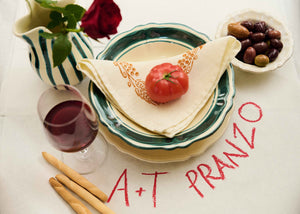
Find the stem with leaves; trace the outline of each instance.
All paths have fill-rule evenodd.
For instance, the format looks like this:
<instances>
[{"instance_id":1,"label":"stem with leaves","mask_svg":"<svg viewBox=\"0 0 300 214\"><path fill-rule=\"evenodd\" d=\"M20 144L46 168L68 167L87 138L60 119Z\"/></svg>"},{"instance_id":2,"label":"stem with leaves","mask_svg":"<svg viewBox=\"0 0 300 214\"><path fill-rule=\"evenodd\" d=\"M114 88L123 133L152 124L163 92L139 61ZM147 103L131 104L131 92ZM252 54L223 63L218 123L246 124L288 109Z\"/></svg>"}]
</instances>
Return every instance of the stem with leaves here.
<instances>
[{"instance_id":1,"label":"stem with leaves","mask_svg":"<svg viewBox=\"0 0 300 214\"><path fill-rule=\"evenodd\" d=\"M69 4L64 7L60 7L56 6L57 1L49 0L35 0L40 6L45 8L50 9L50 21L46 27L51 30L51 29L57 28L60 30L54 33L43 32L39 34L47 39L54 39L53 50L53 55L52 55L54 67L60 65L67 57L71 53L72 45L68 38L68 32L80 32L84 30L81 28L77 28L77 22L81 20L85 12L84 8L78 5L74 4Z\"/></svg>"}]
</instances>

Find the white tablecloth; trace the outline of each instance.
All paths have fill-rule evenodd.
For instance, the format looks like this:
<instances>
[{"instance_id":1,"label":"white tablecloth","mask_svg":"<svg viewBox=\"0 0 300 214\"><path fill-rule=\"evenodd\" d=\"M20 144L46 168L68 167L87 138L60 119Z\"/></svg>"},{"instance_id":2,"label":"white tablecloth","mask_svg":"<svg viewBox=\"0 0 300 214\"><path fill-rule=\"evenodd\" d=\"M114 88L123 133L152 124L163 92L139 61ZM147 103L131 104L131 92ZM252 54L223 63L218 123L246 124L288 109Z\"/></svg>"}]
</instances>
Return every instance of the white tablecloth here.
<instances>
[{"instance_id":1,"label":"white tablecloth","mask_svg":"<svg viewBox=\"0 0 300 214\"><path fill-rule=\"evenodd\" d=\"M117 213L212 213L245 213L300 214L299 200L300 196L300 134L299 129L300 115L299 104L300 50L299 46L300 36L300 4L298 0L254 0L250 1L232 0L223 1L215 0L204 1L192 0L179 1L159 0L146 1L130 0L115 0L122 12L123 19L118 30L120 32L128 30L137 25L153 22L173 22L182 23L207 34L213 39L219 22L231 12L246 8L263 10L281 17L293 34L295 45L293 56L283 67L271 73L256 75L236 71L235 75L236 89L235 108L227 130L217 142L203 154L183 162L163 164L152 164L141 161L119 151L114 146L109 145L107 157L104 163L96 172L85 176L110 196L109 207ZM34 214L73 213L72 209L56 194L48 183L49 177L57 175L58 171L44 161L40 152L46 151L58 157L60 153L50 146L45 137L36 110L38 97L47 87L30 68L26 43L12 35L12 26L15 20L26 14L25 0L1 1L0 23L1 27L0 76L0 214L9 214L27 213ZM86 94L89 80L87 78L77 87ZM87 7L91 4L91 0L87 1L82 0L77 2ZM229 153L241 154L240 158L230 156L232 161L225 155ZM246 114L251 111L257 114L255 118L251 118ZM211 177L207 176L209 167L212 171ZM257 122L250 122L244 119L257 120ZM231 145L239 146L240 151ZM220 179L212 179L212 175ZM99 45L94 49L101 49Z\"/></svg>"}]
</instances>

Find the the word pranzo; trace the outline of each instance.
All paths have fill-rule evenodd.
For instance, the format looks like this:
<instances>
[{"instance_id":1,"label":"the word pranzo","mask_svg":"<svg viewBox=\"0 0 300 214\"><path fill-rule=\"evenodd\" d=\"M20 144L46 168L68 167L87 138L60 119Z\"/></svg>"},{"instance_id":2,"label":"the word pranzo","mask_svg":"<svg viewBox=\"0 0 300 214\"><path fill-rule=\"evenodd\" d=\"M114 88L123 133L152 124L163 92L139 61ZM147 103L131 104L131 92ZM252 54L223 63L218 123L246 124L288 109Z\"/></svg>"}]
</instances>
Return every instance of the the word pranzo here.
<instances>
[{"instance_id":1,"label":"the word pranzo","mask_svg":"<svg viewBox=\"0 0 300 214\"><path fill-rule=\"evenodd\" d=\"M197 185L198 175L202 176L201 177L210 188L214 189L215 187L212 181L215 180L225 180L225 175L223 169L226 168L230 169L234 169L239 166L235 160L239 158L245 158L249 157L249 154L239 146L236 144L240 144L241 142L237 143L232 142L228 139L225 139L226 144L230 146L232 151L233 148L236 152L226 152L226 151L222 153L222 159L214 154L212 155L213 161L215 165L219 172L212 172L212 168L210 165L202 163L197 166L197 170L192 169L192 170L187 171L185 175L190 183L189 188L193 188L199 195L199 196L204 197L204 195L198 187ZM251 123L255 123L260 121L263 115L260 106L252 102L249 102L242 104L238 111L239 116L245 121ZM256 129L257 128L253 127L250 134L250 137L246 137L245 131L249 136L249 131L240 129L238 123L233 123L233 136L236 140L237 138L242 139L243 143L246 143L251 150L254 149L255 137ZM255 108L257 114L256 115L257 118L249 118L243 115L243 109L250 105Z\"/></svg>"}]
</instances>

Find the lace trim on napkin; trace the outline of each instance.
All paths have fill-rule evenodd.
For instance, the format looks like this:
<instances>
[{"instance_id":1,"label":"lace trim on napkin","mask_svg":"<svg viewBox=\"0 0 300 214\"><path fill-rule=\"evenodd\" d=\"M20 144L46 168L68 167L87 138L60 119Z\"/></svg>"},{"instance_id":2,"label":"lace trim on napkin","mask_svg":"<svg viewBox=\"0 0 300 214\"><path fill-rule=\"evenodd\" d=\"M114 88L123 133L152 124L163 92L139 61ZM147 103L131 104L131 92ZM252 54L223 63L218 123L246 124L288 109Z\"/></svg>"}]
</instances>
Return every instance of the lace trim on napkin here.
<instances>
[{"instance_id":1,"label":"lace trim on napkin","mask_svg":"<svg viewBox=\"0 0 300 214\"><path fill-rule=\"evenodd\" d=\"M194 61L198 59L198 57L197 52L202 49L203 45L202 45L198 47L186 52L186 53L182 55L183 58L179 60L178 61L178 65L188 74L190 73L193 67Z\"/></svg>"},{"instance_id":2,"label":"lace trim on napkin","mask_svg":"<svg viewBox=\"0 0 300 214\"><path fill-rule=\"evenodd\" d=\"M136 71L136 67L135 69L132 64L125 62L116 62L115 60L114 65L118 67L123 77L128 79L127 85L129 87L133 86L135 89L135 93L142 99L151 104L158 105L153 101L152 101L150 97L148 95L145 86L145 81L135 78L139 76L139 72Z\"/></svg>"}]
</instances>

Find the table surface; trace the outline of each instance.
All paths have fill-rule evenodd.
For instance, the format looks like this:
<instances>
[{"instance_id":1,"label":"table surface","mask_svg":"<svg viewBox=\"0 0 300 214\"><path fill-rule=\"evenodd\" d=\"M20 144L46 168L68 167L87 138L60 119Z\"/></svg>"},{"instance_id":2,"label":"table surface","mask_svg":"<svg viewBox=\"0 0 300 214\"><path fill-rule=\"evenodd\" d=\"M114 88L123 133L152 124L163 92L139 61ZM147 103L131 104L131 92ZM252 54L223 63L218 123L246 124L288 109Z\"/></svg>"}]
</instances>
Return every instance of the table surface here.
<instances>
[{"instance_id":1,"label":"table surface","mask_svg":"<svg viewBox=\"0 0 300 214\"><path fill-rule=\"evenodd\" d=\"M250 1L232 0L223 1L213 0L204 2L196 0L174 1L164 0L141 1L135 0L115 0L122 12L123 19L118 29L120 33L138 25L153 22L161 23L174 22L185 24L214 38L218 23L230 13L241 9L250 8L266 11L281 17L293 35L295 48L291 59L282 67L271 73L255 75L236 70L235 75L236 92L235 107L227 129L222 137L203 154L183 162L158 164L144 162L121 152L109 143L107 156L104 163L93 173L85 176L92 182L109 195L111 199L107 205L117 213L253 213L300 214L300 161L299 156L300 148L299 139L300 105L299 88L300 66L299 62L300 54L299 44L300 38L300 2L296 0L254 0ZM37 101L41 93L49 87L42 82L30 67L28 56L28 46L20 39L15 37L12 32L12 26L16 20L27 13L25 0L8 1L1 0L1 9L0 92L0 214L35 213L74 213L72 209L56 194L48 183L49 178L56 175L58 171L44 161L40 152L46 151L58 157L60 153L50 146L45 137L36 111ZM248 111L261 117L259 121L253 122L244 119ZM85 79L78 87L86 95L89 80ZM91 4L91 0L82 0L77 2L87 8ZM209 176L208 169L212 170L210 177L201 176L201 172ZM94 49L101 49L101 45L94 44ZM241 150L236 149L232 144L237 145ZM238 155L230 157L229 153ZM95 209L90 208L94 214Z\"/></svg>"}]
</instances>

